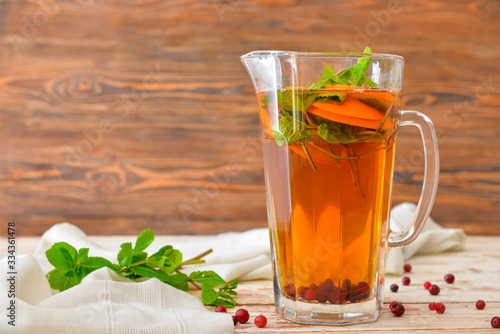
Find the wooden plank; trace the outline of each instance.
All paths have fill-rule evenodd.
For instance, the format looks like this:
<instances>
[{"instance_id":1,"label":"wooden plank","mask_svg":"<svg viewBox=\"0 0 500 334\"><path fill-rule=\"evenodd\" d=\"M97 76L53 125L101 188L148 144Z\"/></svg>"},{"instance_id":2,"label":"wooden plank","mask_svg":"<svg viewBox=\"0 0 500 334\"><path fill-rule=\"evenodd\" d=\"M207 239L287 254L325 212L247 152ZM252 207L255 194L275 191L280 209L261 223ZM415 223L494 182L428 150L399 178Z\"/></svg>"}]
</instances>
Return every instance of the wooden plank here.
<instances>
[{"instance_id":1,"label":"wooden plank","mask_svg":"<svg viewBox=\"0 0 500 334\"><path fill-rule=\"evenodd\" d=\"M500 13L498 1L407 0L393 1L395 8L389 8L387 1L334 2L325 0L303 1L290 0L122 1L23 1L0 1L0 130L0 220L17 219L26 234L39 235L54 223L70 221L92 234L135 234L147 227L153 227L160 233L217 233L266 225L266 210L258 118L251 84L239 60L240 55L255 49L330 51L345 49L356 52L368 43L374 51L401 54L406 58L403 107L423 111L433 120L440 135L441 167L441 184L432 216L445 226L460 226L470 233L499 235L500 195L498 166L500 162L499 75ZM394 202L415 201L420 191L422 170L418 133L404 128L399 138ZM223 183L214 180L213 175L223 176L224 170L236 163L240 171ZM108 121L112 124L111 132L96 134Z\"/></svg>"}]
</instances>

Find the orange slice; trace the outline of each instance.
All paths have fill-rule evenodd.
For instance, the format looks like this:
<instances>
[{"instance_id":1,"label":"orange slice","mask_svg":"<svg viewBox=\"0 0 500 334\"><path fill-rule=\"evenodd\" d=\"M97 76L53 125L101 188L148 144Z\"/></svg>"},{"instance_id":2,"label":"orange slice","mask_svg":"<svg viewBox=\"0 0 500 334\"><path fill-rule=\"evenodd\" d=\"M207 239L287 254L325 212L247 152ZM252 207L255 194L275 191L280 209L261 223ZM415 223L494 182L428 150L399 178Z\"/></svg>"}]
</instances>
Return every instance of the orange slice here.
<instances>
[{"instance_id":1,"label":"orange slice","mask_svg":"<svg viewBox=\"0 0 500 334\"><path fill-rule=\"evenodd\" d=\"M310 113L315 115L332 121L350 125L372 129L378 129L381 120L371 120L353 117L346 116L338 114L322 109L312 106L307 109ZM386 129L390 127L390 124L387 119L383 124L382 129Z\"/></svg>"},{"instance_id":2,"label":"orange slice","mask_svg":"<svg viewBox=\"0 0 500 334\"><path fill-rule=\"evenodd\" d=\"M346 97L344 101L340 104L332 102L314 102L312 105L315 107L337 114L350 117L353 117L371 120L382 120L383 116L379 111L355 99L348 97Z\"/></svg>"}]
</instances>

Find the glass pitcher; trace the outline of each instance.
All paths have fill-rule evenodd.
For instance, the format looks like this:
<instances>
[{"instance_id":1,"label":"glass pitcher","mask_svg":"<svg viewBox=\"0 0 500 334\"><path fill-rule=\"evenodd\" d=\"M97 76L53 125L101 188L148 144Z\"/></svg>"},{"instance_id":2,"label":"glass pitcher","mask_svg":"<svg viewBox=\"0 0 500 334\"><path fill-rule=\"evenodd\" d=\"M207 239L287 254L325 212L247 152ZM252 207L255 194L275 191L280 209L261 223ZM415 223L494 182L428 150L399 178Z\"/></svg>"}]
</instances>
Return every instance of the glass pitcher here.
<instances>
[{"instance_id":1,"label":"glass pitcher","mask_svg":"<svg viewBox=\"0 0 500 334\"><path fill-rule=\"evenodd\" d=\"M268 216L273 263L275 300L277 311L285 318L299 323L316 324L346 324L377 320L383 304L383 281L385 254L388 248L407 245L417 237L430 213L435 197L438 183L439 161L436 135L431 120L417 111L401 111L400 106L404 58L395 55L364 53L312 53L273 51L257 51L243 55L241 59L253 82L257 97L263 145ZM407 229L396 234L389 229L389 220L396 139L400 126L417 125L422 135L425 157L425 175L421 196L414 216Z\"/></svg>"}]
</instances>

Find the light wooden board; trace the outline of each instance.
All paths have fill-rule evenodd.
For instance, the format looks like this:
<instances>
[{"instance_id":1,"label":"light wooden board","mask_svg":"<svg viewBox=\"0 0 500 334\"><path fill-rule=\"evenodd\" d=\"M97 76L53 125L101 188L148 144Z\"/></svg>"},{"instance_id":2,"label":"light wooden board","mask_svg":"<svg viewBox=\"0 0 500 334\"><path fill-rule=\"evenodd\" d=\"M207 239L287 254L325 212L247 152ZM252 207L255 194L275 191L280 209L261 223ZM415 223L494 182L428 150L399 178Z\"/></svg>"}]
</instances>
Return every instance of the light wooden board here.
<instances>
[{"instance_id":1,"label":"light wooden board","mask_svg":"<svg viewBox=\"0 0 500 334\"><path fill-rule=\"evenodd\" d=\"M374 323L338 327L299 325L279 317L275 312L271 281L257 281L240 283L238 290L238 307L246 308L251 314L250 323L236 326L235 333L276 333L280 332L295 333L345 332L354 333L368 332L385 333L500 333L500 331L491 328L490 321L493 316L500 316L500 237L468 236L465 251L415 257L408 261L412 266L412 272L408 274L412 281L410 286L402 286L400 276L386 276L386 283L384 308L380 319ZM97 243L112 249L118 248L121 242L130 241L131 236L99 236L91 238ZM34 253L39 237L17 237L18 252ZM388 305L392 300L398 300L406 306L406 314L398 319L389 312ZM439 296L431 296L423 287L423 283L428 280L442 287ZM429 310L427 304L432 301L443 302L448 309L441 315ZM268 319L268 325L261 330L253 324L253 318L259 314L264 314ZM158 242L168 242L173 240L199 238L194 236L157 236ZM444 282L443 276L448 273L453 273L457 279L451 285ZM480 311L475 308L475 302L479 299L485 300L486 308ZM6 247L5 239L1 239L0 257L5 255ZM390 292L389 285L396 282L400 287L397 293Z\"/></svg>"}]
</instances>

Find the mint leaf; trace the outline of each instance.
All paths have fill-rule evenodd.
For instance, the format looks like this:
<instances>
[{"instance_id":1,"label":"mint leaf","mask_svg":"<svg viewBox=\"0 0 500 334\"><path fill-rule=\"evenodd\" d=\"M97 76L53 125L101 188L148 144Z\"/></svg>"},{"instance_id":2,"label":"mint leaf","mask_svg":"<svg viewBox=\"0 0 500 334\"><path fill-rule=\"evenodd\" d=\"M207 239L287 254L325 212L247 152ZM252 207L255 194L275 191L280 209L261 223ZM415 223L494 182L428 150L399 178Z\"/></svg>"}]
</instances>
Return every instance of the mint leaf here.
<instances>
[{"instance_id":1,"label":"mint leaf","mask_svg":"<svg viewBox=\"0 0 500 334\"><path fill-rule=\"evenodd\" d=\"M131 265L133 257L133 251L132 244L133 243L129 242L127 243L123 243L120 247L122 248L121 249L118 254L117 259L121 267L128 267Z\"/></svg>"},{"instance_id":2,"label":"mint leaf","mask_svg":"<svg viewBox=\"0 0 500 334\"><path fill-rule=\"evenodd\" d=\"M215 306L222 305L228 308L232 308L236 305L227 300L221 299L220 298L215 300L209 305Z\"/></svg>"},{"instance_id":3,"label":"mint leaf","mask_svg":"<svg viewBox=\"0 0 500 334\"><path fill-rule=\"evenodd\" d=\"M211 287L207 285L202 285L202 290L201 297L204 304L208 305L212 305L219 296L219 294Z\"/></svg>"},{"instance_id":4,"label":"mint leaf","mask_svg":"<svg viewBox=\"0 0 500 334\"><path fill-rule=\"evenodd\" d=\"M262 104L266 107L268 107L268 94L265 94L262 100Z\"/></svg>"},{"instance_id":5,"label":"mint leaf","mask_svg":"<svg viewBox=\"0 0 500 334\"><path fill-rule=\"evenodd\" d=\"M80 283L84 276L78 276L74 270L66 271L58 269L54 269L47 274L48 281L52 289L62 291L66 290Z\"/></svg>"},{"instance_id":6,"label":"mint leaf","mask_svg":"<svg viewBox=\"0 0 500 334\"><path fill-rule=\"evenodd\" d=\"M182 254L179 250L171 248L165 250L164 254L165 258L163 267L162 269L165 273L170 274L174 272L174 271L178 269L182 262Z\"/></svg>"},{"instance_id":7,"label":"mint leaf","mask_svg":"<svg viewBox=\"0 0 500 334\"><path fill-rule=\"evenodd\" d=\"M220 276L213 271L194 271L196 272L192 272L189 276L189 280L190 279L195 282L204 284L208 286L213 287L219 286L226 283Z\"/></svg>"},{"instance_id":8,"label":"mint leaf","mask_svg":"<svg viewBox=\"0 0 500 334\"><path fill-rule=\"evenodd\" d=\"M106 267L107 267L115 271L119 269L118 266L112 263L108 260L104 258L100 257L88 257L87 262L86 260L84 264L82 264L82 268L86 271L86 274L89 274L94 271L101 268Z\"/></svg>"},{"instance_id":9,"label":"mint leaf","mask_svg":"<svg viewBox=\"0 0 500 334\"><path fill-rule=\"evenodd\" d=\"M336 91L330 91L332 92L324 91L326 92L317 93L317 97L315 101L316 102L331 102L339 104L343 103L347 95L345 92Z\"/></svg>"},{"instance_id":10,"label":"mint leaf","mask_svg":"<svg viewBox=\"0 0 500 334\"><path fill-rule=\"evenodd\" d=\"M347 84L347 82L342 78L336 75L332 67L327 65L323 71L322 76L320 81L310 86L310 90L315 90L324 88L325 85L338 84Z\"/></svg>"},{"instance_id":11,"label":"mint leaf","mask_svg":"<svg viewBox=\"0 0 500 334\"><path fill-rule=\"evenodd\" d=\"M273 136L279 146L282 146L286 144L290 145L299 140L306 140L310 138L315 132L309 129L312 128L305 123L291 116L285 116L280 118L278 122L278 126L273 129Z\"/></svg>"},{"instance_id":12,"label":"mint leaf","mask_svg":"<svg viewBox=\"0 0 500 334\"><path fill-rule=\"evenodd\" d=\"M317 129L317 135L327 142L330 143L347 143L352 142L350 134L346 134L343 130L342 131L343 127L340 123L338 127L333 122L325 123L319 125Z\"/></svg>"},{"instance_id":13,"label":"mint leaf","mask_svg":"<svg viewBox=\"0 0 500 334\"><path fill-rule=\"evenodd\" d=\"M146 249L154 240L155 238L154 234L151 229L147 229L143 231L142 231L138 237L135 244L134 251L142 251Z\"/></svg>"},{"instance_id":14,"label":"mint leaf","mask_svg":"<svg viewBox=\"0 0 500 334\"><path fill-rule=\"evenodd\" d=\"M64 242L56 243L49 249L45 252L48 260L55 268L66 269L72 269L77 255L76 249L72 246Z\"/></svg>"},{"instance_id":15,"label":"mint leaf","mask_svg":"<svg viewBox=\"0 0 500 334\"><path fill-rule=\"evenodd\" d=\"M358 59L357 63L360 67L361 68L361 72L363 73L367 71L370 65L371 61L371 57L362 57ZM370 48L368 47L366 47L363 52L364 53L372 53Z\"/></svg>"}]
</instances>

